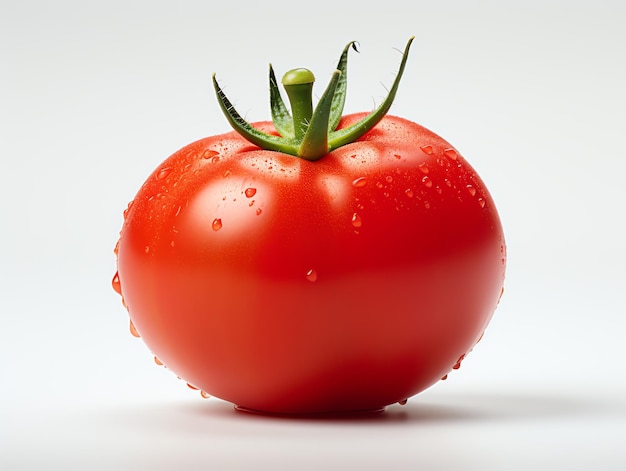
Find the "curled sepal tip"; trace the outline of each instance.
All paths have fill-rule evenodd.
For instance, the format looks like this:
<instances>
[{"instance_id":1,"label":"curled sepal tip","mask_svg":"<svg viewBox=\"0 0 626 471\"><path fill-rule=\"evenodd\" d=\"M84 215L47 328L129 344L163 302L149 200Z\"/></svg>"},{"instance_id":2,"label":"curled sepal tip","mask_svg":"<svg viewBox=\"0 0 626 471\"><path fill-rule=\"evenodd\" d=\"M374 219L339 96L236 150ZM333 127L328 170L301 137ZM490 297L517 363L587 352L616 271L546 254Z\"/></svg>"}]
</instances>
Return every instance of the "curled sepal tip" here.
<instances>
[{"instance_id":1,"label":"curled sepal tip","mask_svg":"<svg viewBox=\"0 0 626 471\"><path fill-rule=\"evenodd\" d=\"M345 103L347 86L347 60L350 49L358 52L357 43L353 41L347 44L343 50L329 84L315 108L312 106L313 73L306 69L292 69L284 75L282 83L288 96L291 109L291 114L281 96L271 63L269 69L270 106L273 123L280 136L267 134L255 128L240 116L222 90L213 73L213 83L220 106L231 126L248 141L264 149L277 151L297 156L309 160L317 160L333 150L356 140L375 126L389 110L395 97L407 60L410 47L414 37L411 37L406 45L398 73L387 96L378 108L360 121L345 129L336 130L341 119Z\"/></svg>"}]
</instances>

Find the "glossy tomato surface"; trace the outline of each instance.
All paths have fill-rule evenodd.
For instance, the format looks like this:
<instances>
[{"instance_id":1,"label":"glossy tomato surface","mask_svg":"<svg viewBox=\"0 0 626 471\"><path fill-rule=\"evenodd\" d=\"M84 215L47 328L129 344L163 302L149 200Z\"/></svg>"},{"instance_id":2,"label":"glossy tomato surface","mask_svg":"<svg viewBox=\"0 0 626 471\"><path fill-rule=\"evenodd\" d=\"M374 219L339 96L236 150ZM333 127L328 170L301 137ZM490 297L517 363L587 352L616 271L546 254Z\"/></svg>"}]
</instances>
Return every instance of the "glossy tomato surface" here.
<instances>
[{"instance_id":1,"label":"glossy tomato surface","mask_svg":"<svg viewBox=\"0 0 626 471\"><path fill-rule=\"evenodd\" d=\"M388 116L363 137L313 162L276 152L258 149L234 132L203 139L179 150L154 171L127 209L118 247L118 272L115 279L135 329L160 362L194 387L244 408L273 413L312 413L379 409L424 391L458 365L482 336L502 293L505 268L505 244L501 224L492 198L476 172L452 146L425 128L400 118ZM364 116L360 114L344 117L340 128ZM255 127L273 133L271 123L256 123Z\"/></svg>"}]
</instances>

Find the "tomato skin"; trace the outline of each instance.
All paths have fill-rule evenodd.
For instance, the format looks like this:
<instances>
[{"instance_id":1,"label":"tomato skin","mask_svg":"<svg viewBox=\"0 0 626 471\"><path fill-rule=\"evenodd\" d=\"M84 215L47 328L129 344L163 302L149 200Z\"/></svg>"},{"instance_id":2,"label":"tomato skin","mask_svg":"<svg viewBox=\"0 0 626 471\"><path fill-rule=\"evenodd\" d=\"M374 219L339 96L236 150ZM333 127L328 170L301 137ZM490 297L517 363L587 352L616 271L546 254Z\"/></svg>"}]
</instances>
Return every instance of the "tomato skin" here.
<instances>
[{"instance_id":1,"label":"tomato skin","mask_svg":"<svg viewBox=\"0 0 626 471\"><path fill-rule=\"evenodd\" d=\"M501 224L492 198L476 172L446 141L417 124L388 115L368 134L314 162L254 147L234 132L193 142L164 161L145 182L127 211L117 251L121 293L135 329L159 360L184 380L210 394L245 408L273 413L311 413L378 409L412 396L434 384L469 353L486 328L501 296L505 269L505 244ZM364 117L358 114L342 118L341 128ZM271 132L271 123L255 123L255 127Z\"/></svg>"}]
</instances>

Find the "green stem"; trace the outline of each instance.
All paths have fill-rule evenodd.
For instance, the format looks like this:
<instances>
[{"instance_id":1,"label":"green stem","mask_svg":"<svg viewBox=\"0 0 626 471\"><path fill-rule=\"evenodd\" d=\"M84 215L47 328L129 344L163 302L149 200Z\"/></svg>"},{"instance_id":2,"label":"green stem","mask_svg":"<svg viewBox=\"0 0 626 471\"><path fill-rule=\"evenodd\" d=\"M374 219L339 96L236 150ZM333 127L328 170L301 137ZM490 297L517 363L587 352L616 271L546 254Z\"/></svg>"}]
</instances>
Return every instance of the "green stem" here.
<instances>
[{"instance_id":1,"label":"green stem","mask_svg":"<svg viewBox=\"0 0 626 471\"><path fill-rule=\"evenodd\" d=\"M307 131L313 113L312 94L315 78L312 72L307 69L300 68L288 71L283 77L282 83L288 96L292 112L294 127L294 136L296 141L302 142Z\"/></svg>"}]
</instances>

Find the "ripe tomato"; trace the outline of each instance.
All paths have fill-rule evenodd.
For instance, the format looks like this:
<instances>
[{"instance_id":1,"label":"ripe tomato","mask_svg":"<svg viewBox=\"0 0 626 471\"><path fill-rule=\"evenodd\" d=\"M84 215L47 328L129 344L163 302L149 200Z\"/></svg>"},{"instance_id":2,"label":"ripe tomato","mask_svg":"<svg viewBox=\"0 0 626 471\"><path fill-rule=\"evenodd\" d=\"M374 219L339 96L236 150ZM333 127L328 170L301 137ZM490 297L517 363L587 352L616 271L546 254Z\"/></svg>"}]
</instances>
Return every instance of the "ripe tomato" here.
<instances>
[{"instance_id":1,"label":"ripe tomato","mask_svg":"<svg viewBox=\"0 0 626 471\"><path fill-rule=\"evenodd\" d=\"M458 365L481 337L501 297L505 267L505 245L501 224L492 198L471 165L445 140L415 123L387 115L369 132L313 161L258 147L234 132L195 141L169 157L152 173L127 209L117 250L118 268L114 283L129 311L132 327L161 362L194 387L247 409L275 413L308 413L374 410L405 400L435 383ZM336 130L344 129L364 118L364 113L342 117ZM253 128L278 136L271 122L253 124Z\"/></svg>"}]
</instances>

